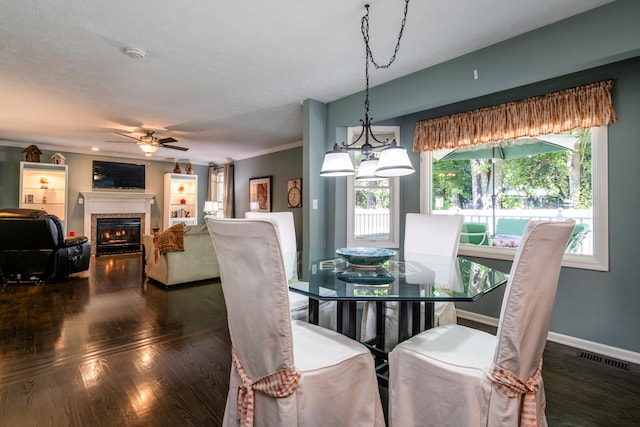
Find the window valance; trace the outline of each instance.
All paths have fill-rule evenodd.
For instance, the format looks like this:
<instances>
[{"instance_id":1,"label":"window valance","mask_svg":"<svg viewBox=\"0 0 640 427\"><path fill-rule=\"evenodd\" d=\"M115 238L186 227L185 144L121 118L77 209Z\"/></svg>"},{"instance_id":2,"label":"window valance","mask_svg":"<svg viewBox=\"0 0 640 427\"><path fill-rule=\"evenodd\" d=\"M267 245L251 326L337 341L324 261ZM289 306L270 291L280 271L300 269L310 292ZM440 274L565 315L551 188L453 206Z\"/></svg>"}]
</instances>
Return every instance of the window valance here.
<instances>
[{"instance_id":1,"label":"window valance","mask_svg":"<svg viewBox=\"0 0 640 427\"><path fill-rule=\"evenodd\" d=\"M559 133L576 128L585 128L606 125L617 121L611 98L612 80L607 80L552 93L468 112L421 121L417 123L414 137L413 152L440 150L495 142L527 136L531 137L553 133Z\"/></svg>"}]
</instances>

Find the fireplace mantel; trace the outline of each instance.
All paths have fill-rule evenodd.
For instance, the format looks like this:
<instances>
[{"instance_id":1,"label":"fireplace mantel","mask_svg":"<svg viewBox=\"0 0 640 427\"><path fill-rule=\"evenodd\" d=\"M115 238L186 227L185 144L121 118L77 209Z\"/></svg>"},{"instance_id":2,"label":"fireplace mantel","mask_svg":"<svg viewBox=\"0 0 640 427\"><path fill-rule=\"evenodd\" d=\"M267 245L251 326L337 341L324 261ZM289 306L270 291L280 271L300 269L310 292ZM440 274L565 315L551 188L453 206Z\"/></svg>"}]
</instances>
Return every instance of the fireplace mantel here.
<instances>
[{"instance_id":1,"label":"fireplace mantel","mask_svg":"<svg viewBox=\"0 0 640 427\"><path fill-rule=\"evenodd\" d=\"M144 212L145 216L144 227L145 234L150 234L151 212L151 205L154 203L155 193L117 192L80 192L81 196L80 203L84 203L84 235L88 237L92 235L91 228L92 221L91 218L92 214L117 214L140 213Z\"/></svg>"}]
</instances>

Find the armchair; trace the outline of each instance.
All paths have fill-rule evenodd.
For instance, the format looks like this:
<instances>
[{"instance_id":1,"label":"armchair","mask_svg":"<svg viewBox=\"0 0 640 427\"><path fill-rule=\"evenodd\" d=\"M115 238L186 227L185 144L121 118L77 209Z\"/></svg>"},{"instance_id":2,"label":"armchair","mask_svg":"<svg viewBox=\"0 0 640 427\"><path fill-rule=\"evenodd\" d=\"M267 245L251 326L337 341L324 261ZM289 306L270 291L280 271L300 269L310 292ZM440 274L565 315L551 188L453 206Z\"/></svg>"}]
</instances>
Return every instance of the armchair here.
<instances>
[{"instance_id":1,"label":"armchair","mask_svg":"<svg viewBox=\"0 0 640 427\"><path fill-rule=\"evenodd\" d=\"M0 281L13 282L46 282L66 279L73 273L88 270L91 256L91 244L86 236L64 237L62 225L58 217L39 210L10 208L0 209Z\"/></svg>"}]
</instances>

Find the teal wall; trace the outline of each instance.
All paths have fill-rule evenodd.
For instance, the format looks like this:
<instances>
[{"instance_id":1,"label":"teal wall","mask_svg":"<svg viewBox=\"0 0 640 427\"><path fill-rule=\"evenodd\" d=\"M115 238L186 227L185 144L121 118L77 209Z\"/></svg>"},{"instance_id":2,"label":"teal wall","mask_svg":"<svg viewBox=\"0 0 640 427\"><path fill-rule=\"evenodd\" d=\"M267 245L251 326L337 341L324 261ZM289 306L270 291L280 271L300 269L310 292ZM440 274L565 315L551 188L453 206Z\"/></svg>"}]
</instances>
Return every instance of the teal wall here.
<instances>
[{"instance_id":1,"label":"teal wall","mask_svg":"<svg viewBox=\"0 0 640 427\"><path fill-rule=\"evenodd\" d=\"M577 338L640 353L640 332L636 329L640 321L640 280L635 265L640 258L640 248L629 225L636 223L640 205L640 168L636 165L640 155L640 50L640 26L636 24L640 13L640 2L633 0L619 0L602 7L370 89L371 112L376 124L401 125L401 144L410 149L416 120L469 110L497 103L524 98L607 78L616 79L613 96L619 122L609 127L609 223L610 271L605 272L564 268L561 273L558 291L551 322L551 331ZM346 186L346 178L331 179L318 177L323 156L313 156L305 170L325 188L316 190L325 216L312 217L304 226L310 229L321 229L330 223L323 245L336 247L343 244L346 231L346 210L342 202ZM325 132L313 131L304 140L304 152L328 151L335 141L340 142L342 128L356 125L363 114L363 93L358 93L325 105ZM400 178L402 214L419 211L419 173ZM486 296L477 302L460 305L463 309L494 317L499 317L503 289ZM484 260L506 270L511 266L508 262ZM305 128L317 129L318 123L308 123L313 117L305 116ZM419 168L419 156L415 152L411 156L414 167ZM479 79L473 79L473 70L478 70Z\"/></svg>"},{"instance_id":2,"label":"teal wall","mask_svg":"<svg viewBox=\"0 0 640 427\"><path fill-rule=\"evenodd\" d=\"M317 158L323 158L326 148L320 144L309 145L310 140L326 141L326 105L313 100L306 100L304 104L304 120L305 124L303 136L303 172L305 177L310 177L302 183L305 190L303 196L305 203L303 207L304 224L323 224L323 227L303 227L305 249L310 246L325 248L327 235L331 235L335 232L334 224L327 220L326 214L335 210L335 198L327 197L328 190L335 190L326 186L333 184L332 180L324 180L318 176L322 165L317 162ZM329 207L322 205L326 203L330 204ZM314 210L314 200L317 206Z\"/></svg>"},{"instance_id":3,"label":"teal wall","mask_svg":"<svg viewBox=\"0 0 640 427\"><path fill-rule=\"evenodd\" d=\"M173 171L174 163L158 161L127 159L93 155L70 153L59 151L65 156L68 167L68 205L67 231L74 231L78 234L82 234L84 225L84 214L83 205L79 204L80 191L92 191L92 160L98 160L133 163L143 163L147 166L146 171L146 193L155 193L155 198L151 213L151 226L159 225L162 229L162 217L164 174ZM0 146L0 207L19 207L19 179L20 161L26 160L21 148ZM202 212L207 192L208 174L208 166L193 165L194 174L198 175L198 222L203 224L204 212ZM42 150L41 162L50 164L53 151ZM181 164L183 172L186 164Z\"/></svg>"},{"instance_id":4,"label":"teal wall","mask_svg":"<svg viewBox=\"0 0 640 427\"><path fill-rule=\"evenodd\" d=\"M272 177L272 212L289 211L293 213L296 227L296 235L298 247L301 251L303 241L302 230L303 212L302 208L287 208L288 190L287 181L291 179L302 178L303 174L302 153L302 146L291 149L277 152L257 157L235 161L234 166L235 217L240 218L244 217L245 212L249 211L249 179L270 176ZM307 186L304 177L302 181L303 195L303 207L307 202L305 195Z\"/></svg>"}]
</instances>

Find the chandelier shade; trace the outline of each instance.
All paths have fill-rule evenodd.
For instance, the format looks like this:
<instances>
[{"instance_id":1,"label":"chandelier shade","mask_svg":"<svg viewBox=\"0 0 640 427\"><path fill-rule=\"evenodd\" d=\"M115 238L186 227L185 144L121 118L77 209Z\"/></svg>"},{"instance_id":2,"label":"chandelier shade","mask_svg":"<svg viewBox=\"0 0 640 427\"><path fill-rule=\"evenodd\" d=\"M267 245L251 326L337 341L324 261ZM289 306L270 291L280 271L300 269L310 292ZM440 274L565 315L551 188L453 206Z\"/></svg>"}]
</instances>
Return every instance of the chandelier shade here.
<instances>
[{"instance_id":1,"label":"chandelier shade","mask_svg":"<svg viewBox=\"0 0 640 427\"><path fill-rule=\"evenodd\" d=\"M355 169L347 151L342 149L335 143L333 150L326 153L324 159L320 174L320 176L330 176L334 177L339 176L347 176L355 174Z\"/></svg>"},{"instance_id":2,"label":"chandelier shade","mask_svg":"<svg viewBox=\"0 0 640 427\"><path fill-rule=\"evenodd\" d=\"M362 160L358 169L356 179L363 181L375 181L383 179L382 177L376 175L375 173L378 167L379 160L375 157L371 156Z\"/></svg>"},{"instance_id":3,"label":"chandelier shade","mask_svg":"<svg viewBox=\"0 0 640 427\"><path fill-rule=\"evenodd\" d=\"M394 141L391 146L383 150L382 150L375 174L376 176L388 178L389 177L405 176L414 173L414 169L411 163L406 149L397 145Z\"/></svg>"}]
</instances>

